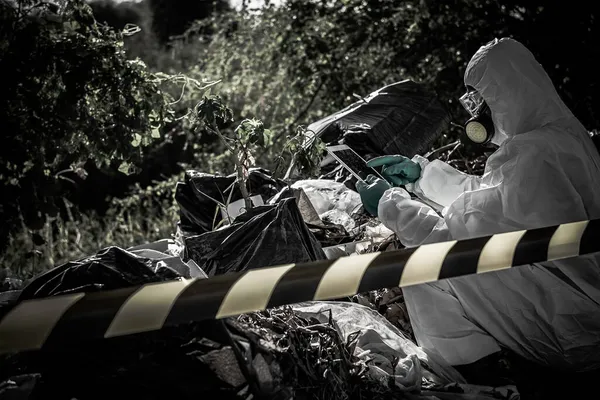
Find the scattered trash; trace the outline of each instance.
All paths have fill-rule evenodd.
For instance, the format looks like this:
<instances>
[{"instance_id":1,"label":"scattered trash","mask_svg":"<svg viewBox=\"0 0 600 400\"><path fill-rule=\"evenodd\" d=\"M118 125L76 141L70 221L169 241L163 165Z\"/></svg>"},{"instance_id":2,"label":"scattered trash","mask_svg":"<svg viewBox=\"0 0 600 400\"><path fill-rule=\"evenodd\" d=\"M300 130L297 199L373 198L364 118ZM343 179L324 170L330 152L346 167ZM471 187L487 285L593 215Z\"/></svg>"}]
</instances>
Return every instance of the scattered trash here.
<instances>
[{"instance_id":1,"label":"scattered trash","mask_svg":"<svg viewBox=\"0 0 600 400\"><path fill-rule=\"evenodd\" d=\"M207 321L85 344L73 344L73 348L54 355L50 349L34 354L19 354L0 357L0 397L9 399L50 398L79 399L101 399L111 396L123 387L147 400L169 397L185 399L210 398L245 400L268 398L283 400L299 398L346 400L353 398L383 399L448 400L492 399L517 400L519 395L514 387L493 388L468 385L455 369L447 365L436 354L428 353L416 345L401 288L395 288L357 294L346 302L308 302L216 321ZM180 222L175 239L166 239L129 248L108 247L91 256L64 264L34 278L21 290L22 283L0 274L0 317L18 301L66 293L108 290L154 282L187 278L202 278L274 265L312 261L380 250L396 246L393 232L364 212L360 198L351 181L313 179L297 181L291 186L271 177L267 170L251 169L247 186L256 206L246 211L233 175L225 177L187 171L185 181L177 186L176 199L180 207ZM56 368L55 357L60 357L63 367ZM352 128L348 137L359 134Z\"/></svg>"},{"instance_id":2,"label":"scattered trash","mask_svg":"<svg viewBox=\"0 0 600 400\"><path fill-rule=\"evenodd\" d=\"M296 200L298 208L304 221L309 224L320 225L322 221L312 203L306 193L302 188L298 188L286 187L274 197L270 199L268 203L272 205L278 203L282 198L294 197Z\"/></svg>"},{"instance_id":3,"label":"scattered trash","mask_svg":"<svg viewBox=\"0 0 600 400\"><path fill-rule=\"evenodd\" d=\"M209 277L230 272L237 272L249 269L275 265L321 260L326 258L320 244L305 224L299 211L294 198L286 198L274 205L270 205L254 208L235 219L231 225L215 231L184 238L185 246L185 259L193 259Z\"/></svg>"},{"instance_id":4,"label":"scattered trash","mask_svg":"<svg viewBox=\"0 0 600 400\"><path fill-rule=\"evenodd\" d=\"M334 259L339 257L346 256L354 254L361 254L365 252L372 247L372 243L370 240L359 241L351 242L334 246L325 247L323 249L328 259Z\"/></svg>"},{"instance_id":5,"label":"scattered trash","mask_svg":"<svg viewBox=\"0 0 600 400\"><path fill-rule=\"evenodd\" d=\"M327 220L327 211L323 214L324 220L320 217L311 200L308 196L303 188L295 187L286 187L280 191L277 195L271 198L268 203L272 205L277 203L285 198L295 198L299 210L303 219L310 231L321 244L323 248L353 241L353 235L346 230L343 225L336 224ZM351 218L348 216L346 222Z\"/></svg>"},{"instance_id":6,"label":"scattered trash","mask_svg":"<svg viewBox=\"0 0 600 400\"><path fill-rule=\"evenodd\" d=\"M171 268L184 278L207 278L206 273L192 260L188 260L185 264L179 256L173 256L150 249L140 249L131 251L133 254L153 260L157 261L156 266L159 268Z\"/></svg>"}]
</instances>

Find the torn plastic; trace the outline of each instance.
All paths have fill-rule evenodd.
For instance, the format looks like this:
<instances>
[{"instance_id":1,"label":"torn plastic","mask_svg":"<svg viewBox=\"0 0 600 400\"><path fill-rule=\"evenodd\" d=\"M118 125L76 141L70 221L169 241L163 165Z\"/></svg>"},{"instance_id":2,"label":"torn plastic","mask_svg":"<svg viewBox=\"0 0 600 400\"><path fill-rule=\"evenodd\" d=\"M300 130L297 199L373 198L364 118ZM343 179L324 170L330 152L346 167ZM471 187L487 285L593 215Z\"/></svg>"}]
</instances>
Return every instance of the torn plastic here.
<instances>
[{"instance_id":1,"label":"torn plastic","mask_svg":"<svg viewBox=\"0 0 600 400\"><path fill-rule=\"evenodd\" d=\"M297 205L304 221L309 224L318 225L322 223L322 221L314 206L302 188L293 188L288 186L283 189L276 195L270 199L269 198L268 204L272 205L278 203L281 199L293 197L296 199Z\"/></svg>"},{"instance_id":2,"label":"torn plastic","mask_svg":"<svg viewBox=\"0 0 600 400\"><path fill-rule=\"evenodd\" d=\"M185 247L185 259L193 259L209 277L222 274L281 264L306 262L325 259L325 255L320 244L304 222L294 198L285 198L276 204L254 208L235 219L231 225L215 231L193 236L184 237Z\"/></svg>"},{"instance_id":3,"label":"torn plastic","mask_svg":"<svg viewBox=\"0 0 600 400\"><path fill-rule=\"evenodd\" d=\"M184 182L179 182L176 187L175 198L180 208L180 226L183 231L198 234L209 232L216 228L223 219L218 203L229 204L243 198L236 182L236 175L220 176L198 172L193 170L188 170L185 174ZM260 195L265 204L270 198L275 195L283 188L287 186L282 180L272 178L268 170L257 168L249 169L249 173L246 185L250 196Z\"/></svg>"},{"instance_id":4,"label":"torn plastic","mask_svg":"<svg viewBox=\"0 0 600 400\"><path fill-rule=\"evenodd\" d=\"M355 241L323 248L324 251L328 259L333 259L345 256L353 255L358 254L362 254L366 252L371 248L372 244L371 240L365 240L361 241Z\"/></svg>"},{"instance_id":5,"label":"torn plastic","mask_svg":"<svg viewBox=\"0 0 600 400\"><path fill-rule=\"evenodd\" d=\"M116 289L149 283L186 278L191 278L189 267L180 260L177 263L173 257L151 258L149 252L157 252L153 250L140 250L147 256L141 256L117 247L108 247L91 256L67 263L52 269L36 277L23 289L19 297L19 301L27 299L45 297L75 292L91 292Z\"/></svg>"}]
</instances>

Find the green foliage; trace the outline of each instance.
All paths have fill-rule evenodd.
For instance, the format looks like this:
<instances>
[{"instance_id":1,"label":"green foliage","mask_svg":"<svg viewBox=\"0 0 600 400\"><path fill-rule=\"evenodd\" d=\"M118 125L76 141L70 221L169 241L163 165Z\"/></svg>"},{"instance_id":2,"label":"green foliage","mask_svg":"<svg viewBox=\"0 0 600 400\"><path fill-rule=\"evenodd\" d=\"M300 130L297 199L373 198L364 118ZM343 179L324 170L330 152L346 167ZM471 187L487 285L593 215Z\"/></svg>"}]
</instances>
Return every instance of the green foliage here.
<instances>
[{"instance_id":1,"label":"green foliage","mask_svg":"<svg viewBox=\"0 0 600 400\"><path fill-rule=\"evenodd\" d=\"M23 279L27 279L55 266L90 255L107 246L117 246L124 248L170 237L175 233L178 216L178 208L174 198L175 183L180 180L182 176L175 176L144 189L137 187L128 197L113 200L112 204L106 215L102 216L93 213L79 213L75 205L64 199L64 207L67 212L64 217L58 216L48 218L37 233L33 233L22 224L21 229L10 236L5 250L0 255L0 266L11 271L11 275Z\"/></svg>"},{"instance_id":2,"label":"green foliage","mask_svg":"<svg viewBox=\"0 0 600 400\"><path fill-rule=\"evenodd\" d=\"M195 111L195 115L193 117L195 122L199 124L207 124L209 128L216 129L221 129L229 123L233 121L233 115L231 110L224 104L219 96L205 96L198 104Z\"/></svg>"},{"instance_id":3,"label":"green foliage","mask_svg":"<svg viewBox=\"0 0 600 400\"><path fill-rule=\"evenodd\" d=\"M243 120L234 132L236 137L244 146L253 145L264 147L272 145L272 135L270 130L266 129L261 121L253 118L254 119L249 119Z\"/></svg>"},{"instance_id":4,"label":"green foliage","mask_svg":"<svg viewBox=\"0 0 600 400\"><path fill-rule=\"evenodd\" d=\"M90 158L98 165L108 165L113 160L122 160L131 163L140 161L145 147L157 139L157 131L174 116L171 107L172 98L160 89L160 84L166 79L149 72L142 60L129 60L123 47L123 34L95 23L91 10L82 0L72 0L54 13L43 3L21 0L14 7L4 3L0 6L0 68L11 78L2 80L0 107L0 129L4 134L0 160L0 177L3 194L0 215L7 228L20 212L24 215L26 225L33 229L42 228L46 214L54 215L57 211L53 199L62 192L60 170L78 168Z\"/></svg>"},{"instance_id":5,"label":"green foliage","mask_svg":"<svg viewBox=\"0 0 600 400\"><path fill-rule=\"evenodd\" d=\"M291 162L284 178L289 178L291 173L296 169L302 174L310 178L317 176L321 167L319 165L325 153L326 145L320 138L315 136L311 131L312 135L307 134L307 130L303 127L299 126L296 131L296 135L288 135L286 143L283 146L283 153L291 156ZM285 159L279 155L275 172L280 173L280 168Z\"/></svg>"},{"instance_id":6,"label":"green foliage","mask_svg":"<svg viewBox=\"0 0 600 400\"><path fill-rule=\"evenodd\" d=\"M212 0L208 1L190 0L147 0L154 15L153 22L153 29L156 35L161 42L165 43L173 36L182 34L192 24L194 20L199 20L207 18L216 12L221 12L229 9L229 3L224 0Z\"/></svg>"},{"instance_id":7,"label":"green foliage","mask_svg":"<svg viewBox=\"0 0 600 400\"><path fill-rule=\"evenodd\" d=\"M159 226L160 235L168 236L176 218L172 202L153 189L137 188L138 194L114 203L106 216L77 215L72 221L59 212L54 202L71 183L67 179L72 170L85 177L82 162L90 158L103 165L112 159L123 173L132 174L150 146L169 140L160 127L177 115L178 127L188 138L183 149L194 152L194 161L184 166L212 173L227 173L257 165L282 173L291 162L307 176L316 176L324 144L318 139L306 144L304 126L344 107L381 86L407 78L427 84L441 96L459 125L467 116L456 100L463 91L462 74L471 55L483 44L495 37L512 36L527 45L542 63L568 105L587 127L599 126L598 79L593 60L600 50L596 43L598 22L591 2L565 8L560 2L465 0L436 1L350 0L336 1L286 0L279 6L270 5L260 11L212 13L210 2L151 0L113 7L121 14L111 19L106 4L95 6L98 19L119 28L135 22L142 30L132 37L94 23L88 7L76 0L54 12L27 12L33 2L19 1L20 10L0 5L0 67L8 73L2 83L3 98L0 102L0 126L5 137L0 166L2 196L0 214L5 226L20 225L20 212L29 226L12 238L11 250L32 248L45 254L62 239L58 260L94 253L102 244L130 245L161 237L151 226ZM479 154L463 147L453 152L461 157L448 162L469 173L478 170L469 164ZM434 146L453 142L460 128L453 126ZM164 47L167 37L180 34L195 18L202 18L186 34ZM54 239L46 235L51 223ZM30 228L42 228L36 235ZM52 216L44 225L44 215Z\"/></svg>"},{"instance_id":8,"label":"green foliage","mask_svg":"<svg viewBox=\"0 0 600 400\"><path fill-rule=\"evenodd\" d=\"M221 98L217 96L205 96L201 102L197 105L194 112L191 117L192 124L198 129L205 129L217 135L227 149L232 155L235 164L237 175L237 183L239 187L246 204L247 209L252 208L252 203L246 188L246 180L249 168L255 164L254 152L259 146L264 148L272 144L272 135L270 130L264 128L262 121L255 119L244 119L234 130L232 135L228 136L221 132L221 127L226 127L227 124L232 121L232 111L226 106L222 102Z\"/></svg>"},{"instance_id":9,"label":"green foliage","mask_svg":"<svg viewBox=\"0 0 600 400\"><path fill-rule=\"evenodd\" d=\"M233 114L231 109L225 105L220 97L212 95L213 96L206 96L199 102L190 118L192 125L197 132L207 131L217 135L230 153L237 157L236 166L242 167L244 175L255 162L253 155L258 148L267 148L273 144L273 137L272 133L269 129L265 129L263 122L254 118L250 119L245 119L228 135L221 130L227 128L233 120Z\"/></svg>"}]
</instances>

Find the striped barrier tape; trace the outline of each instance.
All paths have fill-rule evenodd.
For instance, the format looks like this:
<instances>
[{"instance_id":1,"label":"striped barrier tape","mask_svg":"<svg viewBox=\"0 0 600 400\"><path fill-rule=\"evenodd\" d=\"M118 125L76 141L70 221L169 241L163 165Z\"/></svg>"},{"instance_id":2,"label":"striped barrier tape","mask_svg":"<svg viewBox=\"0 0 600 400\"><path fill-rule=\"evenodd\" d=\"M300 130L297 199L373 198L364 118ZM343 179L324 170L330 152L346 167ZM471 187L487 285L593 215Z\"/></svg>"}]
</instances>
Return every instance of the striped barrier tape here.
<instances>
[{"instance_id":1,"label":"striped barrier tape","mask_svg":"<svg viewBox=\"0 0 600 400\"><path fill-rule=\"evenodd\" d=\"M519 231L460 241L441 242L404 250L348 256L337 259L262 268L205 279L195 279L164 282L110 291L89 293L76 293L20 302L0 320L0 353L55 348L84 340L108 338L158 330L166 327L190 322L224 318L284 305L308 301L337 299L372 290L397 286L402 287L472 274L491 272L517 266L578 256L600 251L600 220L591 220L536 229Z\"/></svg>"}]
</instances>

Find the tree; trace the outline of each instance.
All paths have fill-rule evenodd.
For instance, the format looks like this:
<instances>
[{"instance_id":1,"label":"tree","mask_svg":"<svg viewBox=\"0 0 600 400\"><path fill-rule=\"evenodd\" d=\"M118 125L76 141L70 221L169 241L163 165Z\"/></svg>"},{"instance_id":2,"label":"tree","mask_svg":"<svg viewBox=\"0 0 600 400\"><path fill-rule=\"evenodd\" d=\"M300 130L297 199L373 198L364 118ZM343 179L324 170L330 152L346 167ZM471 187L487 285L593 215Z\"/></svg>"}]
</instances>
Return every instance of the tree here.
<instances>
[{"instance_id":1,"label":"tree","mask_svg":"<svg viewBox=\"0 0 600 400\"><path fill-rule=\"evenodd\" d=\"M160 83L169 77L149 73L141 60L128 60L123 49L123 34L108 27L96 24L89 6L81 0L72 0L57 8L48 4L25 0L18 0L14 4L0 3L0 67L9 78L0 81L0 129L3 133L3 145L0 151L0 184L3 195L0 201L1 243L18 223L21 215L29 229L40 229L48 215L55 215L58 211L54 199L62 194L69 183L63 172L73 170L85 176L82 166L89 159L99 165L108 165L113 159L122 162L122 172L131 172L134 164L142 158L144 147L160 137L159 130L172 116L171 98L160 89Z\"/></svg>"}]
</instances>

